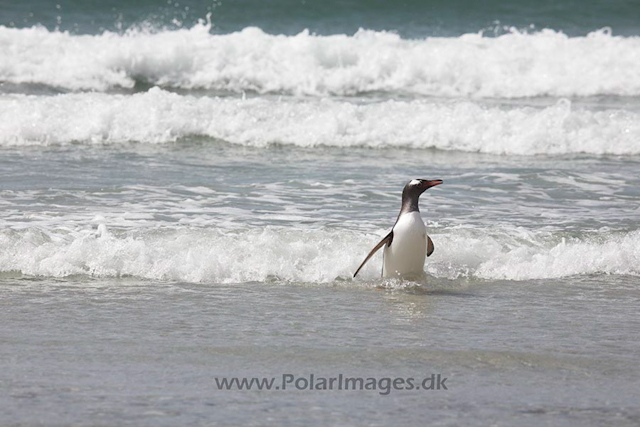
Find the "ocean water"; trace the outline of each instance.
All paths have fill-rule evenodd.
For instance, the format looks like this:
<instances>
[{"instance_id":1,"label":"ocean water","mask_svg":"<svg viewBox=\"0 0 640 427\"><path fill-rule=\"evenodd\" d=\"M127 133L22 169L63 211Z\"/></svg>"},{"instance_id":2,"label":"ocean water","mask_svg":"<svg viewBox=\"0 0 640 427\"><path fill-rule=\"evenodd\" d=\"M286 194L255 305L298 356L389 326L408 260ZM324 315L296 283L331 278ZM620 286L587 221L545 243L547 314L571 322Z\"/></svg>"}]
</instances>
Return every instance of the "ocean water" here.
<instances>
[{"instance_id":1,"label":"ocean water","mask_svg":"<svg viewBox=\"0 0 640 427\"><path fill-rule=\"evenodd\" d=\"M632 1L448 2L281 1L57 2L0 2L0 374L0 425L418 425L637 425L640 420L640 375L637 369L640 341L640 48L639 5ZM354 280L351 275L374 244L389 231L398 213L402 186L413 177L445 180L421 196L421 212L436 249L425 265L426 280L419 282L380 279L381 254L376 255ZM220 378L281 378L289 374L297 378L350 376L376 379L377 390L244 390L219 388ZM381 379L426 378L433 374L446 377L447 390L381 390Z\"/></svg>"}]
</instances>

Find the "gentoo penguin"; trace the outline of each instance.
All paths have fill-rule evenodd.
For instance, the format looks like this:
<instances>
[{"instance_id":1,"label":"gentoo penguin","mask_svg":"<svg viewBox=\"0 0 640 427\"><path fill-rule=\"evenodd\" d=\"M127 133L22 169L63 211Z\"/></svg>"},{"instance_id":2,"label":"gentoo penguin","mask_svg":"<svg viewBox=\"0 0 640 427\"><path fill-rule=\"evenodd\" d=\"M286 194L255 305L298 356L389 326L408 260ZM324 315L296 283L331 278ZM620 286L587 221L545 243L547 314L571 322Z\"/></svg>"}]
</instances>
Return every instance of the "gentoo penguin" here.
<instances>
[{"instance_id":1,"label":"gentoo penguin","mask_svg":"<svg viewBox=\"0 0 640 427\"><path fill-rule=\"evenodd\" d=\"M420 276L424 274L425 257L430 256L434 250L434 244L426 233L426 227L420 215L418 203L420 195L429 188L443 183L443 180L436 180L414 179L405 185L402 195L402 206L398 217L392 229L369 253L354 274L354 278L368 260L384 245L382 277L389 277Z\"/></svg>"}]
</instances>

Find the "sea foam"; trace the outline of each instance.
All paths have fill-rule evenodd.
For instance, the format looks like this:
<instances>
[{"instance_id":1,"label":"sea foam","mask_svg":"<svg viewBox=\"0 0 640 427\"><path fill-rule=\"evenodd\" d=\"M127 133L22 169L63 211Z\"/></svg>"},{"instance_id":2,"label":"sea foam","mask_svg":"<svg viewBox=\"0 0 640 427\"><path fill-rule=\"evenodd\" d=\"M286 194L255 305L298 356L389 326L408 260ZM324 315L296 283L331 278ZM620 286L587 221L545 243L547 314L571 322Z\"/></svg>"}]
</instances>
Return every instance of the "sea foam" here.
<instances>
[{"instance_id":1,"label":"sea foam","mask_svg":"<svg viewBox=\"0 0 640 427\"><path fill-rule=\"evenodd\" d=\"M349 279L366 254L382 235L370 235L352 231L332 229L298 230L270 227L234 231L215 229L184 228L180 229L110 230L104 223L92 230L47 230L37 227L16 230L6 229L0 231L0 272L38 276L61 277L73 275L88 275L98 277L120 277L127 276L155 280L228 283L275 280L320 283ZM433 277L452 279L465 278L519 280L556 278L585 274L620 274L640 276L640 232L602 232L571 238L558 234L512 229L488 230L451 228L436 230L431 234L437 248L426 264L426 272ZM367 281L379 278L382 255L377 255L363 269L358 279Z\"/></svg>"},{"instance_id":2,"label":"sea foam","mask_svg":"<svg viewBox=\"0 0 640 427\"><path fill-rule=\"evenodd\" d=\"M544 96L566 97L599 95L640 96L640 38L615 36L606 28L581 37L573 37L551 30L530 33L513 32L496 37L471 34L449 38L403 39L395 33L361 30L352 35L318 36L305 31L293 36L267 34L258 28L252 27L230 34L211 34L211 24L202 22L189 29L151 31L133 28L121 34L108 31L97 35L76 35L37 27L17 29L0 26L0 80L16 84L30 83L72 90L106 90L114 88L131 88L138 82L165 87L188 89L200 88L230 91L248 91L304 95L351 95L366 92L404 93L425 95L506 98Z\"/></svg>"},{"instance_id":3,"label":"sea foam","mask_svg":"<svg viewBox=\"0 0 640 427\"><path fill-rule=\"evenodd\" d=\"M264 98L243 99L228 97L218 98L178 95L156 87L147 92L130 95L113 95L98 93L66 94L55 96L6 95L0 98L0 146L17 145L64 144L74 142L107 144L134 141L145 143L164 143L195 136L202 136L246 146L266 146L278 144L306 147L322 146L379 148L384 147L454 150L499 154L516 154L521 155L578 153L632 155L640 154L640 116L633 111L617 110L594 111L573 106L569 100L562 99L547 107L501 106L468 101L434 102L422 100L357 103L345 100L330 99Z\"/></svg>"}]
</instances>

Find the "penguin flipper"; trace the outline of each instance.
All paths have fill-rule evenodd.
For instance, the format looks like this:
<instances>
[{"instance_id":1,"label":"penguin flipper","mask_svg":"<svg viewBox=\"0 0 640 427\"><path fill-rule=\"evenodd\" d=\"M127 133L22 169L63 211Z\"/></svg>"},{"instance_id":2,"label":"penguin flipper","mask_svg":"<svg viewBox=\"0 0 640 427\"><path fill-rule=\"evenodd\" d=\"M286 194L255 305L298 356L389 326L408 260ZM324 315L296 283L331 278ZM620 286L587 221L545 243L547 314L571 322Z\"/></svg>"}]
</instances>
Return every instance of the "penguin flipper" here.
<instances>
[{"instance_id":1,"label":"penguin flipper","mask_svg":"<svg viewBox=\"0 0 640 427\"><path fill-rule=\"evenodd\" d=\"M365 264L380 248L386 244L390 245L393 239L393 230L385 236L369 253L362 263L361 264L353 275L354 279L360 270Z\"/></svg>"},{"instance_id":2,"label":"penguin flipper","mask_svg":"<svg viewBox=\"0 0 640 427\"><path fill-rule=\"evenodd\" d=\"M432 253L433 253L435 248L434 244L430 238L431 237L427 236L427 252L426 254L428 258Z\"/></svg>"}]
</instances>

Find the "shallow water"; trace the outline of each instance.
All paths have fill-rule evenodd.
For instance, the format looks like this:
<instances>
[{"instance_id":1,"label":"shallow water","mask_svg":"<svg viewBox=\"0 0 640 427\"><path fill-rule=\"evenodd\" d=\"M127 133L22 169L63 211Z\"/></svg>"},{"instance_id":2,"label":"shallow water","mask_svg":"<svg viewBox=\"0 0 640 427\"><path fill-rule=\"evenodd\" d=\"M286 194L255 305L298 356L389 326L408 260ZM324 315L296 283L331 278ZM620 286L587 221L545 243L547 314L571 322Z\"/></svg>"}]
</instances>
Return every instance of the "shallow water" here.
<instances>
[{"instance_id":1,"label":"shallow water","mask_svg":"<svg viewBox=\"0 0 640 427\"><path fill-rule=\"evenodd\" d=\"M637 341L629 339L639 327L636 312L639 297L636 277L595 276L569 280L512 282L476 282L432 292L407 289L381 289L372 283L302 284L265 283L221 284L164 283L134 280L50 279L2 279L2 333L11 345L2 347L6 368L0 375L8 394L3 394L4 420L19 419L26 423L66 424L91 419L91 423L161 425L210 423L231 424L341 424L376 425L382 422L415 423L428 417L437 424L483 425L490 423L530 425L548 422L559 424L638 423ZM323 376L425 377L437 372L448 378L446 391L391 391L387 396L375 391L228 391L215 388L215 376L280 377L284 374Z\"/></svg>"}]
</instances>

